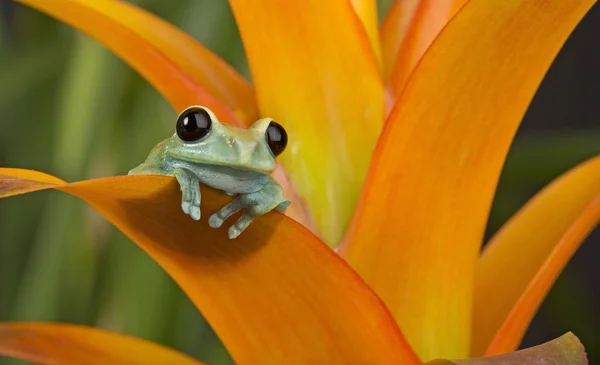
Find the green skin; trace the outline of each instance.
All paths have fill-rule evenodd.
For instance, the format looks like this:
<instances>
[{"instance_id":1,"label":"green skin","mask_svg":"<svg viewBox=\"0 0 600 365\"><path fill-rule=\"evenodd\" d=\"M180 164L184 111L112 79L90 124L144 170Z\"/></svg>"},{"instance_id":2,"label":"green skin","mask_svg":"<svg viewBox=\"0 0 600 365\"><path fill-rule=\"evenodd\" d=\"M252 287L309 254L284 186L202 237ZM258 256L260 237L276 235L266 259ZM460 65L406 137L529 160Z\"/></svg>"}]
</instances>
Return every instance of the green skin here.
<instances>
[{"instance_id":1,"label":"green skin","mask_svg":"<svg viewBox=\"0 0 600 365\"><path fill-rule=\"evenodd\" d=\"M236 223L229 228L228 234L230 239L238 237L256 217L265 214L274 209L283 213L290 202L283 199L283 189L270 175L276 167L274 157L265 140L265 132L271 121L270 117L257 120L248 130L221 123L211 111L203 107L211 117L212 127L207 136L196 142L184 142L176 134L161 142L153 148L145 162L130 171L128 175L153 174L176 177L182 192L182 211L196 220L200 219L200 205L201 199L199 182L220 190L230 195L238 195L235 199L208 218L209 225L214 228L220 227L226 219L243 209L243 213Z\"/></svg>"}]
</instances>

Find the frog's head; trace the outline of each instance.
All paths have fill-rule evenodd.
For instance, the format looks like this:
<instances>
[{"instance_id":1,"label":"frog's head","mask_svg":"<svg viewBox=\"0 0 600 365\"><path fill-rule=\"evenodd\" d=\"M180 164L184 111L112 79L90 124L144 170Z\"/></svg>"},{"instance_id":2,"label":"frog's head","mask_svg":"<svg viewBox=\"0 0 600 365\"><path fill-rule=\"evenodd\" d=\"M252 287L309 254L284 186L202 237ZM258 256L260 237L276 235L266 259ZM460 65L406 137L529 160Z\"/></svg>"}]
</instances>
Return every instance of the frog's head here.
<instances>
[{"instance_id":1,"label":"frog's head","mask_svg":"<svg viewBox=\"0 0 600 365\"><path fill-rule=\"evenodd\" d=\"M247 129L221 123L211 110L205 107L199 106L191 106L186 109L177 117L176 132L168 141L166 151L167 155L173 158L195 163L221 166L244 170L251 170L269 174L275 169L275 157L282 153L287 143L287 135L284 129L270 118L260 119Z\"/></svg>"}]
</instances>

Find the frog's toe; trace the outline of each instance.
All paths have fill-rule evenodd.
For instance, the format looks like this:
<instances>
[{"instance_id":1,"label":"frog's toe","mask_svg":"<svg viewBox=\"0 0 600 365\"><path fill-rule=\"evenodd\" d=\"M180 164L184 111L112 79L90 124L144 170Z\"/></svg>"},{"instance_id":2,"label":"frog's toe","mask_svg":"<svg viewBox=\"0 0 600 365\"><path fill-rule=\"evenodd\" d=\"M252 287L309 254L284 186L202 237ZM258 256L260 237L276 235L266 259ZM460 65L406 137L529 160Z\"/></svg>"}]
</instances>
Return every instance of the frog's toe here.
<instances>
[{"instance_id":1,"label":"frog's toe","mask_svg":"<svg viewBox=\"0 0 600 365\"><path fill-rule=\"evenodd\" d=\"M192 201L186 200L182 200L181 206L182 210L185 214L190 214L191 202Z\"/></svg>"},{"instance_id":2,"label":"frog's toe","mask_svg":"<svg viewBox=\"0 0 600 365\"><path fill-rule=\"evenodd\" d=\"M208 220L209 226L213 228L217 228L221 227L224 222L224 219L220 218L222 217L219 217L218 213L215 213L210 216Z\"/></svg>"},{"instance_id":3,"label":"frog's toe","mask_svg":"<svg viewBox=\"0 0 600 365\"><path fill-rule=\"evenodd\" d=\"M244 208L244 203L240 197L238 197L226 205L218 211L209 217L209 225L214 228L218 228L223 224L225 220L243 208Z\"/></svg>"},{"instance_id":4,"label":"frog's toe","mask_svg":"<svg viewBox=\"0 0 600 365\"><path fill-rule=\"evenodd\" d=\"M242 232L243 231L239 229L234 226L231 226L228 231L228 235L229 239L234 239L238 237Z\"/></svg>"},{"instance_id":5,"label":"frog's toe","mask_svg":"<svg viewBox=\"0 0 600 365\"><path fill-rule=\"evenodd\" d=\"M189 214L192 218L193 219L197 221L200 220L201 216L201 212L200 207L195 205L191 205Z\"/></svg>"},{"instance_id":6,"label":"frog's toe","mask_svg":"<svg viewBox=\"0 0 600 365\"><path fill-rule=\"evenodd\" d=\"M245 212L238 220L235 224L230 227L228 233L230 239L232 239L236 238L248 227L255 217L254 215L248 212Z\"/></svg>"},{"instance_id":7,"label":"frog's toe","mask_svg":"<svg viewBox=\"0 0 600 365\"><path fill-rule=\"evenodd\" d=\"M289 206L290 206L291 202L287 200L284 200L275 207L275 210L281 213L285 213L286 208Z\"/></svg>"}]
</instances>

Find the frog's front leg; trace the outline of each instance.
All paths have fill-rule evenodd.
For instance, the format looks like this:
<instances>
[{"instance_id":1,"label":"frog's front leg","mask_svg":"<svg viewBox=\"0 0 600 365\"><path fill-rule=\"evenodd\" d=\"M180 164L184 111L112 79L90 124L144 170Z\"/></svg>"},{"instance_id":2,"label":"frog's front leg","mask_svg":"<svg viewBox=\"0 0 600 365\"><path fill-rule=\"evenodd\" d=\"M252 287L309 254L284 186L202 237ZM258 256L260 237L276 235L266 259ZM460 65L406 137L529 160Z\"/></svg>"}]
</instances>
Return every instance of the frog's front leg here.
<instances>
[{"instance_id":1,"label":"frog's front leg","mask_svg":"<svg viewBox=\"0 0 600 365\"><path fill-rule=\"evenodd\" d=\"M279 184L270 178L269 180L259 191L240 195L228 204L209 217L209 225L214 228L220 227L226 219L243 209L246 209L236 223L229 228L228 235L230 239L234 239L240 235L256 217L265 214L274 209L282 212L289 205L289 201L283 201L283 190Z\"/></svg>"},{"instance_id":2,"label":"frog's front leg","mask_svg":"<svg viewBox=\"0 0 600 365\"><path fill-rule=\"evenodd\" d=\"M195 220L200 220L201 214L200 208L201 198L199 184L199 180L197 176L188 170L181 168L176 168L173 173L179 184L182 194L182 200L181 205L183 212L190 215Z\"/></svg>"}]
</instances>

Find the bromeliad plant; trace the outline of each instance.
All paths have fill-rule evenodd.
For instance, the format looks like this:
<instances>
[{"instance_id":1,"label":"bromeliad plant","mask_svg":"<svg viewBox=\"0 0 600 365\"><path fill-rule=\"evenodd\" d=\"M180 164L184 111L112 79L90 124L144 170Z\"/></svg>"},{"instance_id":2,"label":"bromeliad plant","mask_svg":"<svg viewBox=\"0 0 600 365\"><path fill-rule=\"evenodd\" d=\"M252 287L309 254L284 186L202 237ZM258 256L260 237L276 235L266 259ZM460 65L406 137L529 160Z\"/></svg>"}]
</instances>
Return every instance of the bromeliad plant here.
<instances>
[{"instance_id":1,"label":"bromeliad plant","mask_svg":"<svg viewBox=\"0 0 600 365\"><path fill-rule=\"evenodd\" d=\"M101 42L142 74L178 111L195 104L207 106L224 122L246 127L260 117L269 116L285 125L291 138L275 174L292 203L287 217L275 211L257 219L240 237L230 242L225 229L211 229L204 219L197 223L181 212L179 187L173 178L161 176L120 176L69 183L37 171L0 168L0 197L53 188L84 199L148 253L175 279L211 324L238 363L281 364L417 364L437 358L493 357L483 360L434 361L438 364L507 364L528 363L585 364L584 351L572 334L536 348L512 353L549 288L575 250L600 217L600 158L592 159L565 174L539 193L498 232L483 254L479 255L486 221L504 158L525 110L556 53L595 0L531 0L527 1L453 0L407 0L395 2L382 27L378 28L374 0L287 1L275 0L230 0L246 49L254 83L250 85L218 57L173 26L125 2L74 0L53 1L19 0L76 27ZM154 344L90 328L56 324L8 323L0 325L0 353L51 364L159 363L198 364L194 360ZM203 186L202 217L207 217L225 204L229 197ZM337 254L325 245L339 246Z\"/></svg>"}]
</instances>

